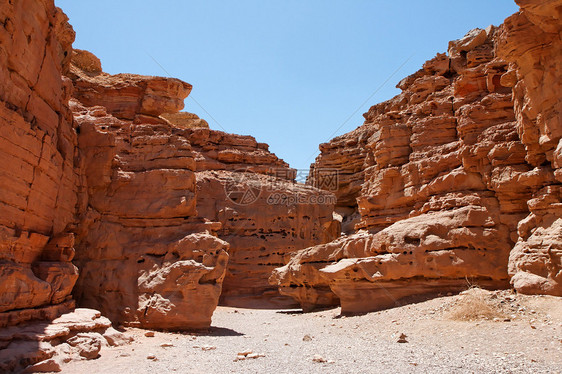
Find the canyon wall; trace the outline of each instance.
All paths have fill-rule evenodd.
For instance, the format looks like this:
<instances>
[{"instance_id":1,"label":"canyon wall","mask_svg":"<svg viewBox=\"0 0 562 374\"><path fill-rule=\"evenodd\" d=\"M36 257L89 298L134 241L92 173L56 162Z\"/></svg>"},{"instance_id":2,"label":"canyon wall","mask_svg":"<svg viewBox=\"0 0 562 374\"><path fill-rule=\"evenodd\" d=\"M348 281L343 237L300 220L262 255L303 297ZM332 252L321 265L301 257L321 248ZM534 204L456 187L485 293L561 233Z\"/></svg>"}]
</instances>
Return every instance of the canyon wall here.
<instances>
[{"instance_id":1,"label":"canyon wall","mask_svg":"<svg viewBox=\"0 0 562 374\"><path fill-rule=\"evenodd\" d=\"M456 292L472 285L493 288L515 287L520 292L562 295L562 172L561 25L562 1L518 0L522 10L499 27L472 30L462 39L451 42L447 54L439 54L397 85L402 94L367 111L364 125L319 147L322 152L310 169L309 185L295 184L295 171L252 137L211 130L203 118L181 111L192 86L177 79L126 74L111 75L103 72L100 60L90 52L72 49L74 33L65 15L50 1L2 1L0 9L0 185L0 328L34 319L51 319L74 308L72 293L80 305L99 309L114 322L149 328L194 329L209 327L216 304L257 307L290 307L297 301L304 309L341 304L343 312L366 312L445 292ZM335 192L316 189L324 172L338 172Z\"/></svg>"},{"instance_id":2,"label":"canyon wall","mask_svg":"<svg viewBox=\"0 0 562 374\"><path fill-rule=\"evenodd\" d=\"M195 329L208 327L219 298L228 258L228 244L214 236L220 224L197 217L195 162L189 141L169 121L159 117L160 113L179 111L183 106L183 100L191 90L191 86L176 79L127 75L110 75L102 72L96 57L85 51L75 51L69 74L76 88L71 104L78 132L78 142L82 155L86 179L88 208L81 216L75 262L81 271L74 293L80 305L98 308L113 321L146 328Z\"/></svg>"},{"instance_id":3,"label":"canyon wall","mask_svg":"<svg viewBox=\"0 0 562 374\"><path fill-rule=\"evenodd\" d=\"M328 242L339 236L339 223L332 215L335 199L331 193L295 183L295 171L253 138L210 130L207 122L191 113L180 112L192 86L177 79L126 74L104 74L99 58L87 51L72 49L74 34L65 15L50 2L22 1L15 5L8 1L2 8L1 120L2 164L0 268L3 276L1 280L0 327L39 318L51 319L75 307L71 291L80 305L98 309L114 322L150 328L187 329L208 327L225 283L223 302L264 307L293 305L292 299L279 294L267 281L272 269L285 263L293 252L312 245Z\"/></svg>"},{"instance_id":4,"label":"canyon wall","mask_svg":"<svg viewBox=\"0 0 562 374\"><path fill-rule=\"evenodd\" d=\"M472 285L493 288L508 288L510 280L519 292L561 294L560 186L557 154L561 128L559 84L560 80L560 1L539 2L521 1L522 11L511 17L500 28L474 29L463 38L449 43L448 55L440 54L397 85L403 92L389 101L374 106L365 114L366 124L319 147L321 152L310 172L328 167L340 168L342 175L337 194L339 206L346 208L349 235L330 243L309 248L298 253L287 265L276 270L270 280L284 294L291 295L306 309L340 302L344 313L364 312L388 307L438 293L456 292Z\"/></svg>"},{"instance_id":5,"label":"canyon wall","mask_svg":"<svg viewBox=\"0 0 562 374\"><path fill-rule=\"evenodd\" d=\"M222 226L218 233L220 238L230 243L230 260L224 284L222 303L226 305L249 307L273 307L277 308L294 306L294 301L290 298L279 294L277 288L268 283L268 279L274 269L285 264L296 251L317 244L329 242L339 236L339 223L333 217L335 198L331 193L319 191L309 186L299 185L286 180L250 172L208 171L197 173L198 195L198 212L207 218L221 222ZM247 204L236 203L231 200L232 191L258 191Z\"/></svg>"},{"instance_id":6,"label":"canyon wall","mask_svg":"<svg viewBox=\"0 0 562 374\"><path fill-rule=\"evenodd\" d=\"M291 306L294 302L290 298L281 296L276 288L267 282L273 268L285 264L291 253L309 246L331 241L339 235L339 224L333 217L334 200L331 193L295 183L295 171L269 151L267 144L257 142L253 137L233 134L208 129L208 124L191 113L178 112L183 102L176 97L181 92L180 97L187 96L190 86L183 93L178 80L122 74L111 76L102 72L99 60L88 51L75 51L70 74L75 84L75 98L85 105L100 104L108 113L101 111L95 121L98 129L116 130L120 132L123 123L138 130L118 136L130 144L126 150L128 157L143 165L142 172L147 171L146 160L158 159L157 168L172 169L181 166L166 166L164 158L175 165L182 161L188 161L182 173L189 176L189 180L178 180L176 187L170 184L161 192L168 193L170 188L178 189L189 188L188 212L173 212L172 217L196 215L217 224L212 226L218 236L229 243L229 263L222 293L222 303L231 305L263 307ZM110 141L110 148L100 148L87 125L80 127L81 150L85 150L86 172L91 200L105 204L113 200L106 187L99 189L99 196L93 200L92 187L111 174L109 166L101 172L100 161L118 163L111 158L118 156L121 170L125 156L113 151L114 143ZM117 209L125 212L131 202L127 202L125 196L138 196L139 200L151 204L163 197L156 193L160 186L149 177L142 182L144 194L140 196L138 190L128 190L113 201L123 205ZM77 122L91 122L92 115L83 115L76 109ZM138 206L137 218L147 214L147 206ZM184 226L175 226L170 230L178 233L190 231ZM83 253L98 245L88 242L84 247ZM87 265L91 259L86 257L85 267L97 268L93 264ZM79 288L91 289L90 285L79 283ZM113 305L122 305L121 300L114 300ZM144 143L150 136L155 139ZM100 300L86 305L96 305Z\"/></svg>"},{"instance_id":7,"label":"canyon wall","mask_svg":"<svg viewBox=\"0 0 562 374\"><path fill-rule=\"evenodd\" d=\"M562 296L562 194L561 190L562 176L562 89L562 1L542 1L518 0L522 11L506 19L502 31L497 50L498 55L511 63L509 73L503 79L506 85L513 87L513 96L517 132L526 150L525 160L529 165L538 166L543 165L550 169L549 182L534 194L527 203L529 215L519 222L518 229L519 239L510 255L509 272L512 277L511 281L516 290L525 293L549 294Z\"/></svg>"},{"instance_id":8,"label":"canyon wall","mask_svg":"<svg viewBox=\"0 0 562 374\"><path fill-rule=\"evenodd\" d=\"M197 189L197 208L199 215L222 224L218 232L219 237L230 244L229 254L230 258L220 302L226 305L253 307L293 307L294 301L290 298L279 294L277 288L267 282L273 269L286 263L293 252L313 245L331 241L339 235L339 223L333 216L335 197L329 192L295 183L296 171L269 151L267 144L257 142L253 137L237 135L201 128L184 131L184 135L192 146L196 163Z\"/></svg>"},{"instance_id":9,"label":"canyon wall","mask_svg":"<svg viewBox=\"0 0 562 374\"><path fill-rule=\"evenodd\" d=\"M72 81L62 76L69 66L74 32L67 22L66 16L49 1L24 0L15 2L2 0L0 4L0 158L2 162L0 176L0 327L37 318L52 318L75 307L70 294L78 275L78 270L71 262L74 255L74 237L72 230L77 222L76 212L81 203L78 192L82 185L77 147L77 139L68 102L72 89Z\"/></svg>"},{"instance_id":10,"label":"canyon wall","mask_svg":"<svg viewBox=\"0 0 562 374\"><path fill-rule=\"evenodd\" d=\"M151 77L126 74L110 75L102 72L100 61L90 52L75 50L69 74L75 85L72 107L79 132L79 147L83 155L88 197L88 210L82 215L76 263L81 270L75 293L81 305L98 308L113 320L133 325L173 329L207 327L220 294L224 304L262 307L289 306L294 303L291 298L281 296L267 281L274 268L284 264L291 253L303 248L333 240L339 233L339 223L333 219L333 194L294 183L294 170L267 150L268 146L250 137L209 130L206 122L189 113L179 112L192 87L176 79ZM290 199L273 201L270 196L284 196Z\"/></svg>"}]
</instances>

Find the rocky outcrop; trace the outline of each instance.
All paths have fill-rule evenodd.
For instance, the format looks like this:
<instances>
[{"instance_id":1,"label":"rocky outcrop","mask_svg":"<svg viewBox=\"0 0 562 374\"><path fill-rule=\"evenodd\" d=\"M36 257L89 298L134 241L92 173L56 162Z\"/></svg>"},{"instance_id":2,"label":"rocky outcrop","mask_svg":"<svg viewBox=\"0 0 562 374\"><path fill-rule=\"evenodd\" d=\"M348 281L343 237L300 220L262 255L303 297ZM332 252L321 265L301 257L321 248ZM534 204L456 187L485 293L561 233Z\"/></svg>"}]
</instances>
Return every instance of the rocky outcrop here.
<instances>
[{"instance_id":1,"label":"rocky outcrop","mask_svg":"<svg viewBox=\"0 0 562 374\"><path fill-rule=\"evenodd\" d=\"M183 128L210 128L206 120L201 119L196 115L192 113L184 112L179 112L175 113L164 113L159 117L166 120L173 126Z\"/></svg>"},{"instance_id":2,"label":"rocky outcrop","mask_svg":"<svg viewBox=\"0 0 562 374\"><path fill-rule=\"evenodd\" d=\"M338 236L339 227L332 214L335 200L331 193L294 183L295 171L268 150L268 146L249 136L234 135L208 129L198 117L185 112L163 113L172 109L161 103L182 101L189 91L176 89L183 85L172 79L124 75L111 75L103 73L96 57L84 50L74 54L69 75L77 85L72 106L79 133L79 146L83 156L89 207L83 216L78 238L78 254L75 261L81 271L75 294L81 305L98 308L114 321L151 328L182 329L208 327L222 289L222 301L229 304L261 306L285 306L293 303L292 299L280 296L276 288L268 284L268 278L274 268L285 263L290 253L309 246L327 242ZM154 81L170 90L149 90ZM148 95L153 109L149 112L143 107ZM123 98L125 86L130 96Z\"/></svg>"},{"instance_id":3,"label":"rocky outcrop","mask_svg":"<svg viewBox=\"0 0 562 374\"><path fill-rule=\"evenodd\" d=\"M285 266L276 270L272 275L271 282L281 285L280 292L296 298L305 310L341 304L342 313L357 313L392 307L418 298L439 293L458 292L475 283L483 287L504 288L508 286L505 266L497 266L498 262L506 265L510 247L500 239L507 234L498 230L486 209L468 206L450 211L433 212L402 220L373 235L365 231L341 238L325 245L319 245L300 252Z\"/></svg>"},{"instance_id":4,"label":"rocky outcrop","mask_svg":"<svg viewBox=\"0 0 562 374\"><path fill-rule=\"evenodd\" d=\"M2 7L2 127L2 154L8 161L3 167L3 187L0 198L2 206L0 260L2 298L0 305L0 326L6 326L38 318L51 319L74 307L71 291L82 306L98 308L115 323L162 329L196 329L208 327L226 275L227 283L225 297L231 294L261 303L286 302L267 281L273 267L284 264L290 252L334 239L340 231L332 215L334 195L294 183L294 170L268 150L268 146L251 138L209 130L207 122L190 113L179 112L192 86L177 79L126 74L111 75L103 72L100 60L89 51L71 49L74 34L63 13L50 2L42 3L23 2ZM245 177L265 192L253 197L235 184ZM226 274L229 251L234 261Z\"/></svg>"},{"instance_id":5,"label":"rocky outcrop","mask_svg":"<svg viewBox=\"0 0 562 374\"><path fill-rule=\"evenodd\" d=\"M103 72L96 57L88 51L76 51L68 76L73 79L74 89L73 96L85 106L103 106L109 113L117 118L138 122L154 121L149 117L156 117L165 113L175 113L182 109L184 105L183 101L191 91L191 85L174 78L155 77L126 74L111 75Z\"/></svg>"},{"instance_id":6,"label":"rocky outcrop","mask_svg":"<svg viewBox=\"0 0 562 374\"><path fill-rule=\"evenodd\" d=\"M199 329L208 327L219 298L228 258L228 244L213 235L220 225L198 217L196 209L196 189L195 162L189 141L181 133L181 129L170 126L169 122L159 118L160 112L170 110L166 103L183 101L189 91L176 89L188 86L173 79L133 76L111 75L80 72L74 64L71 75L84 90L89 92L82 76L103 83L104 91L108 96L101 99L101 103L108 106L84 106L95 103L95 97L88 97L84 102L72 101L72 107L79 134L79 146L83 156L88 198L88 208L82 216L75 262L80 269L80 275L74 294L81 305L98 308L113 321L135 326L164 329ZM123 86L141 96L124 102L120 101ZM147 112L144 104L128 107L130 102L142 103L149 102L153 109ZM83 101L83 95L79 89L74 96ZM161 91L149 88L156 83ZM107 111L123 117L118 118ZM168 86L171 91L163 91Z\"/></svg>"},{"instance_id":7,"label":"rocky outcrop","mask_svg":"<svg viewBox=\"0 0 562 374\"><path fill-rule=\"evenodd\" d=\"M253 137L229 134L223 132L204 129L192 129L183 133L192 146L197 169L197 208L199 215L222 224L218 236L230 244L229 253L230 257L221 299L222 304L251 307L288 307L294 304L291 298L281 296L275 287L267 283L273 269L286 263L292 253L310 246L331 241L339 235L339 223L333 217L335 198L331 193L295 183L296 171L269 151L267 144L257 142Z\"/></svg>"},{"instance_id":8,"label":"rocky outcrop","mask_svg":"<svg viewBox=\"0 0 562 374\"><path fill-rule=\"evenodd\" d=\"M518 0L521 10L498 28L475 29L398 84L403 93L368 110L362 127L320 146L321 153L312 167L307 186L295 183L295 171L253 138L210 130L207 123L192 113L180 112L192 86L175 78L103 73L100 60L88 51L71 49L74 33L65 15L51 1L4 1L0 8L0 152L3 162L0 169L0 328L40 319L53 319L75 308L71 292L81 305L100 309L115 323L158 329L198 329L208 327L220 296L226 305L287 307L297 300L305 310L340 303L344 313L367 312L443 292L456 292L471 284L500 289L512 284L520 292L562 295L562 135L560 86L561 56L561 1ZM54 321L55 327L30 322L21 334L12 328L0 332L2 371L36 364L30 370L57 369L53 354L58 350L91 358L96 356L109 322L96 311L86 311L87 319L76 325L72 316Z\"/></svg>"},{"instance_id":9,"label":"rocky outcrop","mask_svg":"<svg viewBox=\"0 0 562 374\"><path fill-rule=\"evenodd\" d=\"M72 82L62 75L68 72L74 34L65 15L50 1L2 1L0 5L0 154L0 272L0 372L17 372L60 371L60 364L73 358L96 358L103 345L114 345L127 340L111 327L111 322L95 310L74 309L75 305L71 293L78 277L78 268L72 263L75 255L75 232L78 222L78 212L85 208L82 192L84 181L79 154L77 136L68 102L72 91Z\"/></svg>"},{"instance_id":10,"label":"rocky outcrop","mask_svg":"<svg viewBox=\"0 0 562 374\"><path fill-rule=\"evenodd\" d=\"M375 129L370 128L360 128L335 138L327 143L320 144L319 148L321 153L311 165L307 183L318 188L325 189L335 193L337 200L335 211L342 217L342 232L348 234L354 232L356 224L360 218L357 202L362 186L365 181L365 165L373 161L367 159L371 156L366 146Z\"/></svg>"},{"instance_id":11,"label":"rocky outcrop","mask_svg":"<svg viewBox=\"0 0 562 374\"><path fill-rule=\"evenodd\" d=\"M562 1L540 1L520 0L521 11L505 20L499 40L498 55L511 63L509 72L502 76L502 81L513 88L517 131L526 150L525 159L528 164L538 167L542 166L552 170L548 184L534 194L527 204L530 214L519 222L518 229L519 240L510 255L509 270L515 290L525 293L549 294L562 296L562 203L560 190L562 179L562 97L559 93L562 89L562 43L561 39L562 25Z\"/></svg>"},{"instance_id":12,"label":"rocky outcrop","mask_svg":"<svg viewBox=\"0 0 562 374\"><path fill-rule=\"evenodd\" d=\"M69 79L62 77L68 66L74 34L65 15L50 2L25 1L0 1L0 142L0 256L0 327L21 323L29 319L53 318L75 306L70 294L78 275L77 269L71 262L74 255L74 238L71 231L76 222L76 212L79 205L78 194L81 182L77 157L77 139L68 105L72 84Z\"/></svg>"},{"instance_id":13,"label":"rocky outcrop","mask_svg":"<svg viewBox=\"0 0 562 374\"><path fill-rule=\"evenodd\" d=\"M555 152L560 139L560 98L556 90L560 74L559 2L539 3L525 0L521 12L506 20L505 26L471 30L464 38L450 43L448 54L440 54L424 64L422 69L398 83L402 93L389 101L374 106L365 115L364 125L321 146L321 154L311 167L313 171L327 167L341 167L343 177L336 193L339 205L351 208L356 198L360 219L350 219L358 233L343 237L334 242L309 248L294 256L287 265L276 270L270 279L285 294L293 296L306 309L340 302L344 313L365 312L389 307L414 298L461 290L471 284L494 288L508 287L510 278L518 291L559 294L560 261L559 184ZM533 24L528 19L533 19L545 29Z\"/></svg>"},{"instance_id":14,"label":"rocky outcrop","mask_svg":"<svg viewBox=\"0 0 562 374\"><path fill-rule=\"evenodd\" d=\"M285 264L296 251L313 245L329 242L339 235L339 222L333 219L335 197L330 193L282 179L249 171L241 172L222 170L197 172L198 199L197 204L199 213L209 219L221 222L222 226L218 233L219 237L230 244L230 258L223 289L222 304L249 307L293 307L294 301L290 298L279 295L276 287L269 284L268 279L274 269Z\"/></svg>"},{"instance_id":15,"label":"rocky outcrop","mask_svg":"<svg viewBox=\"0 0 562 374\"><path fill-rule=\"evenodd\" d=\"M16 327L12 327L0 330L0 371L5 372L56 372L61 371L61 365L72 360L89 359L96 359L104 347L122 345L130 342L132 338L128 337L111 327L111 321L104 317L96 310L82 308L78 308L72 312L67 313L51 321L45 322L34 321Z\"/></svg>"}]
</instances>

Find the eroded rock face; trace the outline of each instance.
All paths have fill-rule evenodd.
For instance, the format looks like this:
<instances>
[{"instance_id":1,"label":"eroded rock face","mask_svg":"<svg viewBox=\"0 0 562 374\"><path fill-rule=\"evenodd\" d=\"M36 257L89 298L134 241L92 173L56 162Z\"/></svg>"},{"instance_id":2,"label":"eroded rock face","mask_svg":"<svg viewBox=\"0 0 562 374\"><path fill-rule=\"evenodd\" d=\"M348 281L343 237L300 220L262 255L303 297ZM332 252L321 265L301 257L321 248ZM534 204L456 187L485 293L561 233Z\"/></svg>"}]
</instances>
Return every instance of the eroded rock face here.
<instances>
[{"instance_id":1,"label":"eroded rock face","mask_svg":"<svg viewBox=\"0 0 562 374\"><path fill-rule=\"evenodd\" d=\"M196 115L192 113L184 112L180 112L176 113L165 113L159 116L166 120L173 126L183 128L210 128L206 120L201 119Z\"/></svg>"},{"instance_id":2,"label":"eroded rock face","mask_svg":"<svg viewBox=\"0 0 562 374\"><path fill-rule=\"evenodd\" d=\"M189 142L167 123L149 123L137 124L131 121L117 119L100 106L87 107L74 100L72 105L76 122L80 130L79 145L83 153L89 205L82 219L76 263L82 271L74 293L81 304L98 308L113 321L149 328L170 329L198 329L208 327L219 298L228 258L228 244L212 235L220 225L197 217L195 163Z\"/></svg>"},{"instance_id":3,"label":"eroded rock face","mask_svg":"<svg viewBox=\"0 0 562 374\"><path fill-rule=\"evenodd\" d=\"M295 303L291 298L281 296L275 287L267 283L273 269L286 263L293 252L314 245L327 242L339 236L339 224L333 217L335 197L329 192L295 183L295 170L268 150L267 144L257 142L253 137L237 135L205 129L193 129L182 132L192 145L197 171L197 208L199 215L222 224L218 236L230 244L230 258L220 302L227 305L254 307L289 307Z\"/></svg>"},{"instance_id":4,"label":"eroded rock face","mask_svg":"<svg viewBox=\"0 0 562 374\"><path fill-rule=\"evenodd\" d=\"M440 54L424 64L422 69L398 83L402 93L389 101L374 106L365 115L364 125L321 146L321 154L310 170L333 166L342 169L338 195L338 205L348 207L349 220L359 232L330 243L303 250L272 275L271 282L280 286L280 291L295 298L307 309L340 301L343 312L352 313L383 309L420 296L461 290L471 284L495 288L507 287L509 280L522 292L560 294L560 188L556 161L560 124L560 97L558 91L560 72L559 2L542 3L525 0L521 12L507 19L505 26L471 30L464 38L450 43L448 54ZM352 218L355 198L361 219Z\"/></svg>"},{"instance_id":5,"label":"eroded rock face","mask_svg":"<svg viewBox=\"0 0 562 374\"><path fill-rule=\"evenodd\" d=\"M442 292L456 292L466 289L467 285L476 283L483 287L508 288L505 266L497 266L498 262L506 265L510 246L502 240L506 235L506 228L497 226L492 215L483 207L469 206L449 211L432 212L400 221L375 234L362 231L327 244L313 247L300 252L284 267L276 269L270 281L281 285L280 291L297 299L306 311L319 306L328 306L341 303L342 313L359 313L396 306L403 302Z\"/></svg>"},{"instance_id":6,"label":"eroded rock face","mask_svg":"<svg viewBox=\"0 0 562 374\"><path fill-rule=\"evenodd\" d=\"M515 112L517 119L517 131L526 150L525 158L528 163L534 166L542 165L553 171L547 185L536 192L528 202L529 215L519 222L518 230L519 239L510 256L509 270L513 285L519 292L557 295L562 297L562 232L559 221L562 216L560 186L562 175L562 99L560 93L562 89L562 42L560 37L562 30L562 1L542 1L519 0L521 11L505 20L498 46L498 54L511 63L509 72L501 77L506 84L513 87Z\"/></svg>"},{"instance_id":7,"label":"eroded rock face","mask_svg":"<svg viewBox=\"0 0 562 374\"><path fill-rule=\"evenodd\" d=\"M316 244L329 242L339 235L339 222L335 221L332 214L336 198L330 193L282 179L250 172L216 171L197 172L198 199L197 204L199 213L209 219L221 222L222 226L218 233L219 237L230 244L230 258L223 289L222 304L249 307L293 307L294 301L290 298L279 295L277 288L268 283L268 279L274 269L287 263L291 255L299 250ZM250 191L256 195L243 195Z\"/></svg>"},{"instance_id":8,"label":"eroded rock face","mask_svg":"<svg viewBox=\"0 0 562 374\"><path fill-rule=\"evenodd\" d=\"M142 116L157 117L164 113L175 113L184 108L183 101L191 91L192 86L178 79L127 74L112 75L102 72L96 57L87 51L79 51L73 55L74 63L70 65L69 77L73 80L74 88L73 96L86 106L103 106L112 115L119 119L134 120L139 123L150 119Z\"/></svg>"},{"instance_id":9,"label":"eroded rock face","mask_svg":"<svg viewBox=\"0 0 562 374\"><path fill-rule=\"evenodd\" d=\"M323 184L324 178L335 176L337 183L336 188L329 188L337 196L336 212L342 216L342 232L350 234L355 231L355 225L361 217L358 211L357 200L365 180L365 166L371 156L366 145L375 130L371 128L360 128L335 138L328 143L320 144L321 153L311 166L307 183L318 188L325 188Z\"/></svg>"},{"instance_id":10,"label":"eroded rock face","mask_svg":"<svg viewBox=\"0 0 562 374\"><path fill-rule=\"evenodd\" d=\"M76 222L76 212L79 205L78 192L81 184L79 164L76 159L77 141L68 104L72 86L69 79L62 77L68 66L74 34L65 15L50 2L24 1L0 1L0 111L0 250L0 327L39 318L52 318L74 306L70 294L78 274L76 267L70 262L74 254L74 239L71 229Z\"/></svg>"},{"instance_id":11,"label":"eroded rock face","mask_svg":"<svg viewBox=\"0 0 562 374\"><path fill-rule=\"evenodd\" d=\"M293 298L306 309L341 303L344 312L363 312L387 307L421 296L464 289L468 282L491 288L505 288L510 281L519 292L562 295L562 199L561 46L561 1L519 0L521 10L498 28L476 29L449 45L448 55L440 54L397 85L403 93L368 110L364 126L320 146L321 154L311 168L310 185L321 188L322 172L338 170L336 194L294 183L295 171L253 138L210 130L207 123L192 113L179 112L192 86L177 79L126 74L104 74L99 59L87 51L72 50L74 33L65 15L51 1L2 1L0 24L0 185L0 328L34 319L52 319L74 307L71 290L82 305L99 308L115 322L160 329L196 329L208 327L221 293L225 304L252 306L289 306ZM77 349L84 358L95 358L103 341L93 334L66 336L65 350ZM56 368L49 346L30 362L42 370Z\"/></svg>"},{"instance_id":12,"label":"eroded rock face","mask_svg":"<svg viewBox=\"0 0 562 374\"><path fill-rule=\"evenodd\" d=\"M113 320L143 327L177 329L208 327L224 281L222 299L224 303L259 307L293 305L292 299L281 296L267 281L273 269L287 261L290 253L309 246L330 241L339 235L339 224L333 217L334 197L331 193L294 183L295 171L269 151L266 144L256 142L255 138L216 131L186 121L200 121L187 113L160 113L169 109L157 103L153 105L161 111L147 113L137 107L137 112L124 116L118 98L107 107L107 97L97 106L88 106L96 100L93 96L84 100L82 92L90 92L86 85L95 74L94 92L100 79L104 81L105 91L118 90L107 96L120 98L123 76L83 72L80 65L97 65L92 57L83 53L84 57L71 66L72 76L82 88L76 92L72 107L79 132L79 146L83 155L89 206L82 219L76 262L82 271L75 293L81 305L99 308ZM158 95L163 102L175 95L183 99L187 93L173 90ZM146 83L137 83L146 77L127 76L124 83L144 87ZM146 91L136 90L137 95L148 95ZM272 194L279 198L275 201L268 199ZM144 102L144 97L131 101Z\"/></svg>"},{"instance_id":13,"label":"eroded rock face","mask_svg":"<svg viewBox=\"0 0 562 374\"><path fill-rule=\"evenodd\" d=\"M20 372L23 368L24 372L56 372L61 371L61 365L72 360L91 359L98 358L102 347L124 345L133 339L112 328L110 320L102 316L99 311L83 308L78 308L72 312L67 313L48 322L33 321L16 327L11 327L0 330L0 371L5 372Z\"/></svg>"}]
</instances>

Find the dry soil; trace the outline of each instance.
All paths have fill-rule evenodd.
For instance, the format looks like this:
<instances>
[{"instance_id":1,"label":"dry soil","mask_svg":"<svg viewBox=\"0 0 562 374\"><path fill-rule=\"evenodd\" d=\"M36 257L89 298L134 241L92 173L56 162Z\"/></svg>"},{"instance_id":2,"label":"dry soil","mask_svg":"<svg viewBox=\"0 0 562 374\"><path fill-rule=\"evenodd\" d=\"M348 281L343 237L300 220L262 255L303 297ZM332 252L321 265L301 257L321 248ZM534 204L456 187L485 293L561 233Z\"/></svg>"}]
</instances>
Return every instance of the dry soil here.
<instances>
[{"instance_id":1,"label":"dry soil","mask_svg":"<svg viewBox=\"0 0 562 374\"><path fill-rule=\"evenodd\" d=\"M462 312L472 299L467 295L446 296L423 302L359 316L341 317L339 308L304 314L294 310L290 311L265 310L219 307L215 312L211 329L203 334L156 332L153 337L145 337L146 330L127 329L126 333L136 340L129 345L113 348L103 347L100 358L93 360L72 362L63 366L63 373L159 373L416 373L510 373L562 373L562 299L548 296L520 296L507 291L486 293L485 298L497 312L492 315L462 318ZM405 343L398 343L401 334L406 334ZM244 353L253 358L238 359L240 353Z\"/></svg>"}]
</instances>

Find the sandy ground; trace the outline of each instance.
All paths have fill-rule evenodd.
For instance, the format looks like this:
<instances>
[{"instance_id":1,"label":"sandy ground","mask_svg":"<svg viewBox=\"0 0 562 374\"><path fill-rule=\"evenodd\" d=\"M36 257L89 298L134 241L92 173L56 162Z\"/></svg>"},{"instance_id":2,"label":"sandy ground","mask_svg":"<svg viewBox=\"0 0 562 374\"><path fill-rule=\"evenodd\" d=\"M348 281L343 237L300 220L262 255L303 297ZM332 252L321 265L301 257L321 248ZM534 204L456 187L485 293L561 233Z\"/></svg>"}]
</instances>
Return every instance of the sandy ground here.
<instances>
[{"instance_id":1,"label":"sandy ground","mask_svg":"<svg viewBox=\"0 0 562 374\"><path fill-rule=\"evenodd\" d=\"M451 310L459 301L459 296L450 296L361 316L341 317L339 308L306 314L295 311L262 310L219 307L214 314L212 327L208 333L187 334L156 332L154 337L145 337L145 330L128 329L126 334L134 336L135 341L129 345L113 348L103 348L100 357L96 360L71 362L63 366L63 373L239 373L403 373L468 373L520 372L527 373L562 373L562 298L539 296L509 296L500 302L514 314L495 320L461 321L450 319ZM252 352L263 357L236 360L238 352ZM407 335L407 343L398 343L401 333Z\"/></svg>"}]
</instances>

